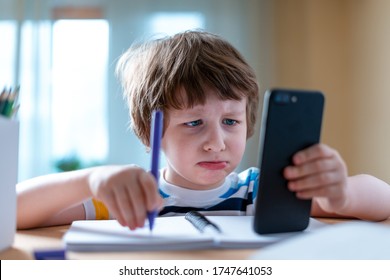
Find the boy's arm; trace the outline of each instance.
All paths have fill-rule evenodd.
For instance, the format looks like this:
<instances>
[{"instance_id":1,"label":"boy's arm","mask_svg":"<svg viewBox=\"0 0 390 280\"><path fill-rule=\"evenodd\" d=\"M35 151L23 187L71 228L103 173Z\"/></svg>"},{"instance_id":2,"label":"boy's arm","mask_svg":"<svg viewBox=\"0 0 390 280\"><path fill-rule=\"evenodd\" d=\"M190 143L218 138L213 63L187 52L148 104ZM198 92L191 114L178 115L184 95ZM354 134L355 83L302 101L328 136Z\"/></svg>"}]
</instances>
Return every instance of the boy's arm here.
<instances>
[{"instance_id":1,"label":"boy's arm","mask_svg":"<svg viewBox=\"0 0 390 280\"><path fill-rule=\"evenodd\" d=\"M83 204L79 204L66 209L59 213L55 215L41 225L41 226L45 227L47 226L66 225L71 224L73 221L78 220L84 220L86 219L85 210Z\"/></svg>"},{"instance_id":2,"label":"boy's arm","mask_svg":"<svg viewBox=\"0 0 390 280\"><path fill-rule=\"evenodd\" d=\"M85 214L82 202L92 197L96 198L105 204L108 209L121 225L134 229L143 226L147 212L162 208L164 202L158 192L157 183L152 174L136 166L131 165L127 166L102 166L75 171L47 175L35 178L17 184L17 225L18 229L68 223L77 219L85 219Z\"/></svg>"},{"instance_id":3,"label":"boy's arm","mask_svg":"<svg viewBox=\"0 0 390 280\"><path fill-rule=\"evenodd\" d=\"M85 215L82 202L92 196L88 183L88 177L92 169L85 169L76 171L53 174L38 177L24 181L18 184L16 188L17 192L17 226L19 229L68 223L77 219L84 219Z\"/></svg>"},{"instance_id":4,"label":"boy's arm","mask_svg":"<svg viewBox=\"0 0 390 280\"><path fill-rule=\"evenodd\" d=\"M324 211L318 203L318 199L314 198L312 208L312 216L321 217L352 217L367 220L379 221L387 219L390 217L390 186L385 182L373 176L363 174L354 176L348 177L347 182L345 205L335 213L331 213Z\"/></svg>"}]
</instances>

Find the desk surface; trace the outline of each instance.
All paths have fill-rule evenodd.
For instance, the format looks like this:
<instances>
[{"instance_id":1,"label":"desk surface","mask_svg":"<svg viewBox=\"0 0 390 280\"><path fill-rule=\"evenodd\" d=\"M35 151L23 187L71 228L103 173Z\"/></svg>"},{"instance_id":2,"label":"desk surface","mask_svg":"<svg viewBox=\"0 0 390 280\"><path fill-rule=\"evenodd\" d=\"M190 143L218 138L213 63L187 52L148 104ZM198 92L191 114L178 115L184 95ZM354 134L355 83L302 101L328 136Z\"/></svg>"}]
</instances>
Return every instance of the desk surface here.
<instances>
[{"instance_id":1,"label":"desk surface","mask_svg":"<svg viewBox=\"0 0 390 280\"><path fill-rule=\"evenodd\" d=\"M246 259L260 249L231 250L223 249L212 249L208 250L175 251L153 252L115 252L83 253L69 252L67 257L71 259L135 259L139 260L150 259L169 259L173 260L178 259L186 260L197 259L201 260L214 259ZM21 230L17 231L13 246L4 251L0 252L0 259L4 260L8 259L12 260L23 259L33 259L33 250L57 249L62 248L62 238L69 227L69 225L65 226L48 227L29 230ZM345 219L318 219L326 223L336 223L346 221ZM390 225L390 218L387 220L380 223Z\"/></svg>"}]
</instances>

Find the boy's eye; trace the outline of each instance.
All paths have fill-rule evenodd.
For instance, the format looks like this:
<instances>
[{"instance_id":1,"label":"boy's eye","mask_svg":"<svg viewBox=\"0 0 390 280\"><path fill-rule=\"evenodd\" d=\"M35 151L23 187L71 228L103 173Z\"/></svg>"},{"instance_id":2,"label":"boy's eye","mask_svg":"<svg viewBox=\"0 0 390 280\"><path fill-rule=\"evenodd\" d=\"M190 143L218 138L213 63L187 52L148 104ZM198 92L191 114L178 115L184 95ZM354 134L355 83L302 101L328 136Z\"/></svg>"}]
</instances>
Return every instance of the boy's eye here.
<instances>
[{"instance_id":1,"label":"boy's eye","mask_svg":"<svg viewBox=\"0 0 390 280\"><path fill-rule=\"evenodd\" d=\"M237 124L238 122L238 121L231 119L224 119L223 122L223 124L231 126Z\"/></svg>"},{"instance_id":2,"label":"boy's eye","mask_svg":"<svg viewBox=\"0 0 390 280\"><path fill-rule=\"evenodd\" d=\"M201 125L203 123L202 120L197 120L193 121L187 122L184 124L187 126L193 127Z\"/></svg>"}]
</instances>

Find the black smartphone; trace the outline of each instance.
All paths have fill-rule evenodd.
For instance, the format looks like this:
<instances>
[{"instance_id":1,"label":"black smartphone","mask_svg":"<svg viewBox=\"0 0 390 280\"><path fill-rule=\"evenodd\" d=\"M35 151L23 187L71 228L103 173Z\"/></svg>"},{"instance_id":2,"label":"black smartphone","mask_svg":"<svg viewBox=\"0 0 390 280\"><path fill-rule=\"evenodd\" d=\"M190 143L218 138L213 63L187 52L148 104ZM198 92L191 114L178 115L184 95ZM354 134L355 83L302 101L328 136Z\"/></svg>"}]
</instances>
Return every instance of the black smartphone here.
<instances>
[{"instance_id":1,"label":"black smartphone","mask_svg":"<svg viewBox=\"0 0 390 280\"><path fill-rule=\"evenodd\" d=\"M255 208L254 229L259 234L301 231L307 228L310 218L311 200L298 199L295 194L287 188L287 181L283 175L283 169L292 163L292 156L297 152L314 144L319 143L325 98L321 92L316 91L281 89L273 89L266 92L264 98L260 136L260 149L259 160L260 176Z\"/></svg>"}]
</instances>

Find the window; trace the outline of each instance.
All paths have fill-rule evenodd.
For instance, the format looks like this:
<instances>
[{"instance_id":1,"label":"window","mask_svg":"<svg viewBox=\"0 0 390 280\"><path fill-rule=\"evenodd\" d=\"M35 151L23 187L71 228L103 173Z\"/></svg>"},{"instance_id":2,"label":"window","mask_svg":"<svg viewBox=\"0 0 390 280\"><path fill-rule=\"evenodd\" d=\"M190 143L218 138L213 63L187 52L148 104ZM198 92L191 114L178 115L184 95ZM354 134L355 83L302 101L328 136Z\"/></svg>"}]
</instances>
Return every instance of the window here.
<instances>
[{"instance_id":1,"label":"window","mask_svg":"<svg viewBox=\"0 0 390 280\"><path fill-rule=\"evenodd\" d=\"M10 88L8 87L14 86L15 82L15 59L16 55L15 51L16 47L16 21L0 21L0 33L2 37L0 45L0 92L5 87Z\"/></svg>"},{"instance_id":2,"label":"window","mask_svg":"<svg viewBox=\"0 0 390 280\"><path fill-rule=\"evenodd\" d=\"M40 175L57 171L59 161L71 159L82 163L80 167L105 162L108 151L107 118L107 106L106 102L107 94L108 48L109 29L108 21L100 19L87 19L81 20L69 19L52 21L48 20L24 21L21 28L20 62L20 104L19 117L20 121L19 168L19 181Z\"/></svg>"},{"instance_id":3,"label":"window","mask_svg":"<svg viewBox=\"0 0 390 280\"><path fill-rule=\"evenodd\" d=\"M106 20L91 20L58 20L53 24L52 65L52 140L53 158L59 159L73 156L84 162L93 161L104 161L108 152L107 117L106 104L109 26Z\"/></svg>"}]
</instances>

